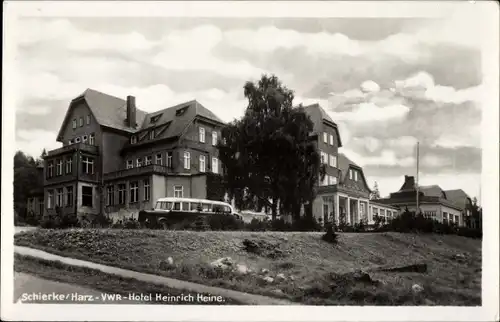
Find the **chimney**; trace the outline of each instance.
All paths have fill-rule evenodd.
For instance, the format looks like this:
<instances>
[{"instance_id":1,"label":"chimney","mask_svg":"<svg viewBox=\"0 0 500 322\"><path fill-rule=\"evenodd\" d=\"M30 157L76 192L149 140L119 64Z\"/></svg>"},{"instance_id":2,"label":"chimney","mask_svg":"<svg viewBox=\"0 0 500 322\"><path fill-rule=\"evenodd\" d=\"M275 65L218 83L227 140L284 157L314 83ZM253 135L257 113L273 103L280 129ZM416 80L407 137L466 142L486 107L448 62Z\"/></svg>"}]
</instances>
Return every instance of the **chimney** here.
<instances>
[{"instance_id":1,"label":"chimney","mask_svg":"<svg viewBox=\"0 0 500 322\"><path fill-rule=\"evenodd\" d=\"M405 180L404 187L407 189L414 189L415 187L415 180L414 176L411 176L405 175Z\"/></svg>"},{"instance_id":2,"label":"chimney","mask_svg":"<svg viewBox=\"0 0 500 322\"><path fill-rule=\"evenodd\" d=\"M130 127L136 128L136 108L135 97L133 96L127 96L127 112L126 110L127 115L126 124Z\"/></svg>"}]
</instances>

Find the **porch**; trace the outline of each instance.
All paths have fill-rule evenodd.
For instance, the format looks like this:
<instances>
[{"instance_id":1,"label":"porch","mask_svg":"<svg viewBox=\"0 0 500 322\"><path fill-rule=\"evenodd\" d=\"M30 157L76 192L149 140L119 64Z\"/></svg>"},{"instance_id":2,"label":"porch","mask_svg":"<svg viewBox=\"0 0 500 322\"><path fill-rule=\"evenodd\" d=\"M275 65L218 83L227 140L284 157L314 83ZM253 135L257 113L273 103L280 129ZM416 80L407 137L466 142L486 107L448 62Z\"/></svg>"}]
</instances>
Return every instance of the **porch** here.
<instances>
[{"instance_id":1,"label":"porch","mask_svg":"<svg viewBox=\"0 0 500 322\"><path fill-rule=\"evenodd\" d=\"M322 195L318 197L319 201L319 207L315 207L315 215L320 218L323 223L328 222L334 222L338 225L341 221L345 221L348 224L355 224L363 220L369 221L368 213L369 205L369 200L367 199L357 197L353 197L339 193L335 193L328 195Z\"/></svg>"}]
</instances>

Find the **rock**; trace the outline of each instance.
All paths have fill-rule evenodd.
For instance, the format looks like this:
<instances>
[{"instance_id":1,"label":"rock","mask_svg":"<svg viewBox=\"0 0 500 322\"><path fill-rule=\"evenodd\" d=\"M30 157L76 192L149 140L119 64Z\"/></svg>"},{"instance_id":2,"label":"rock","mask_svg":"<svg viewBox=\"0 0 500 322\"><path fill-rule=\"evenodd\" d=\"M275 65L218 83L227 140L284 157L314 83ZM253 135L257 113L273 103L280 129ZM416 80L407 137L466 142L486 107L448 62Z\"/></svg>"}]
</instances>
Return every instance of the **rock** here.
<instances>
[{"instance_id":1,"label":"rock","mask_svg":"<svg viewBox=\"0 0 500 322\"><path fill-rule=\"evenodd\" d=\"M283 281L286 280L286 276L282 273L280 273L276 275L276 279L279 280Z\"/></svg>"},{"instance_id":2,"label":"rock","mask_svg":"<svg viewBox=\"0 0 500 322\"><path fill-rule=\"evenodd\" d=\"M290 277L289 275L289 279L292 281L295 281L295 277L292 275Z\"/></svg>"},{"instance_id":3,"label":"rock","mask_svg":"<svg viewBox=\"0 0 500 322\"><path fill-rule=\"evenodd\" d=\"M212 262L210 265L213 267L215 267L223 269L229 269L233 267L234 265L234 263L231 257L224 257Z\"/></svg>"},{"instance_id":4,"label":"rock","mask_svg":"<svg viewBox=\"0 0 500 322\"><path fill-rule=\"evenodd\" d=\"M173 262L168 261L168 258L165 262L165 260L160 261L159 265L159 269L162 270L168 270L174 267Z\"/></svg>"},{"instance_id":5,"label":"rock","mask_svg":"<svg viewBox=\"0 0 500 322\"><path fill-rule=\"evenodd\" d=\"M274 281L274 279L273 278L269 276L264 276L266 277L262 277L262 280L266 282L267 283L273 283Z\"/></svg>"},{"instance_id":6,"label":"rock","mask_svg":"<svg viewBox=\"0 0 500 322\"><path fill-rule=\"evenodd\" d=\"M168 257L167 260L167 262L169 265L173 265L174 263L174 262L172 257Z\"/></svg>"},{"instance_id":7,"label":"rock","mask_svg":"<svg viewBox=\"0 0 500 322\"><path fill-rule=\"evenodd\" d=\"M269 269L263 268L262 268L260 273L263 274L268 274L269 273Z\"/></svg>"},{"instance_id":8,"label":"rock","mask_svg":"<svg viewBox=\"0 0 500 322\"><path fill-rule=\"evenodd\" d=\"M236 267L236 271L240 274L244 275L249 273L249 270L247 266L242 264L237 264Z\"/></svg>"},{"instance_id":9,"label":"rock","mask_svg":"<svg viewBox=\"0 0 500 322\"><path fill-rule=\"evenodd\" d=\"M416 294L417 294L423 291L424 289L421 285L417 284L414 284L412 287L412 291Z\"/></svg>"},{"instance_id":10,"label":"rock","mask_svg":"<svg viewBox=\"0 0 500 322\"><path fill-rule=\"evenodd\" d=\"M427 264L425 263L419 263L421 264L416 264L393 267L379 269L382 271L391 272L414 272L423 273L427 272Z\"/></svg>"},{"instance_id":11,"label":"rock","mask_svg":"<svg viewBox=\"0 0 500 322\"><path fill-rule=\"evenodd\" d=\"M433 306L437 304L433 301L429 299L424 299L424 304L429 306Z\"/></svg>"},{"instance_id":12,"label":"rock","mask_svg":"<svg viewBox=\"0 0 500 322\"><path fill-rule=\"evenodd\" d=\"M466 256L463 254L456 254L452 256L452 259L457 261L462 262L466 260Z\"/></svg>"},{"instance_id":13,"label":"rock","mask_svg":"<svg viewBox=\"0 0 500 322\"><path fill-rule=\"evenodd\" d=\"M356 281L364 282L368 283L373 282L373 281L369 274L363 271L359 270L358 270L354 272L352 276Z\"/></svg>"},{"instance_id":14,"label":"rock","mask_svg":"<svg viewBox=\"0 0 500 322\"><path fill-rule=\"evenodd\" d=\"M285 295L283 291L280 289L275 289L271 291L274 295L279 296L283 296Z\"/></svg>"}]
</instances>

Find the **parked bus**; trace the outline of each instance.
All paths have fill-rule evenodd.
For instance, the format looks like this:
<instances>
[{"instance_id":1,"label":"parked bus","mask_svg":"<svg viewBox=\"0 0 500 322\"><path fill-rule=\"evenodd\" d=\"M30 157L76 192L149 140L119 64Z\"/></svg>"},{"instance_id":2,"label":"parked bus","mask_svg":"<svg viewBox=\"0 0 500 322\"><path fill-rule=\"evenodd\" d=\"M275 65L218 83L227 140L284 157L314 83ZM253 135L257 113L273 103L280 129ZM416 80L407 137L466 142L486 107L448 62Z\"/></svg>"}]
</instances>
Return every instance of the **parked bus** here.
<instances>
[{"instance_id":1,"label":"parked bus","mask_svg":"<svg viewBox=\"0 0 500 322\"><path fill-rule=\"evenodd\" d=\"M204 219L214 215L231 215L236 217L241 220L242 218L229 203L218 201L203 199L166 197L158 199L154 208L150 211L140 211L138 221L145 224L151 228L159 226L166 228L170 228L174 227L178 224L200 221L207 221Z\"/></svg>"}]
</instances>

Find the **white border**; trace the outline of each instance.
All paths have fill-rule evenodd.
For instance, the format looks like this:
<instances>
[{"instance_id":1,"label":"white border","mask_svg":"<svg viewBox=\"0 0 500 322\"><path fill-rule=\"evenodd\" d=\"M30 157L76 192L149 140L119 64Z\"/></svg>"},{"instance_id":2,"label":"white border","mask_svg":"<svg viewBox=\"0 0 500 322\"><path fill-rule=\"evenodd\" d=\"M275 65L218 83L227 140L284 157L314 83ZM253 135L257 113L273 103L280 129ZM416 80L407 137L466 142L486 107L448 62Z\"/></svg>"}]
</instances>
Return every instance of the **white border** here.
<instances>
[{"instance_id":1,"label":"white border","mask_svg":"<svg viewBox=\"0 0 500 322\"><path fill-rule=\"evenodd\" d=\"M125 320L178 321L329 321L337 320L430 321L442 320L459 321L498 321L499 286L498 265L499 243L499 171L498 167L499 135L499 74L499 41L498 6L495 1L461 2L364 2L180 2L79 2L47 1L27 2L4 2L4 41L2 121L2 277L1 281L2 289L2 319L57 321L55 320L100 320L121 321ZM481 35L484 44L482 61L485 87L482 132L482 204L484 209L483 266L482 293L483 307L302 307L298 306L288 307L265 306L253 307L176 306L110 305L69 305L48 307L44 305L16 305L12 304L13 290L12 243L13 233L12 202L13 188L12 183L13 173L15 101L16 89L16 54L15 35L17 18L21 16L102 16L223 17L440 17L460 10L466 10L471 17L479 17L483 31ZM466 130L467 120L463 122Z\"/></svg>"}]
</instances>

